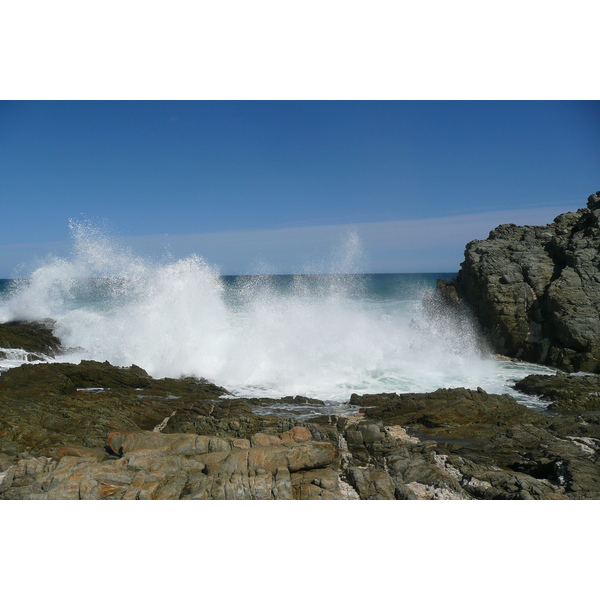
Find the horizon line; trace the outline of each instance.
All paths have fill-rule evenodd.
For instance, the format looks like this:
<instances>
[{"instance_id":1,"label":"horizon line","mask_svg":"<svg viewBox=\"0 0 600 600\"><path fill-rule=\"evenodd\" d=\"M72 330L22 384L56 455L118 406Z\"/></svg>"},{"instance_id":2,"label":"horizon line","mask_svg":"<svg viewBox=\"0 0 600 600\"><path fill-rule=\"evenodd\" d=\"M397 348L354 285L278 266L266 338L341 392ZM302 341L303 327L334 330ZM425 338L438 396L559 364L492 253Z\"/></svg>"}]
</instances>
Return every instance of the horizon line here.
<instances>
[{"instance_id":1,"label":"horizon line","mask_svg":"<svg viewBox=\"0 0 600 600\"><path fill-rule=\"evenodd\" d=\"M306 276L310 277L317 276L353 276L376 275L448 275L457 274L460 270L454 271L444 271L440 270L432 271L416 271L394 272L383 271L363 272L327 273L255 273L219 274L218 277L289 277ZM118 275L106 275L108 276L90 277L76 277L67 279L98 279L121 278L126 276ZM0 281L11 281L28 280L32 277L17 277L13 278L7 277L0 277Z\"/></svg>"}]
</instances>

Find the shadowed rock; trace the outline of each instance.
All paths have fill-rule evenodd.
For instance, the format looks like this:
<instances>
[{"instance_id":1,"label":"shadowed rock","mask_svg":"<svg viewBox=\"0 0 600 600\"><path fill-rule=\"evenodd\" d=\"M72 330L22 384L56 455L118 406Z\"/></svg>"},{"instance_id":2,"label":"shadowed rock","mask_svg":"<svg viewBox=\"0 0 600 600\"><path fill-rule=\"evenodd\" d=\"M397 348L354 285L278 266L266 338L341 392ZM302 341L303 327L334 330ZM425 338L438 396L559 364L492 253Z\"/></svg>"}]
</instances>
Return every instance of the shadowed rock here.
<instances>
[{"instance_id":1,"label":"shadowed rock","mask_svg":"<svg viewBox=\"0 0 600 600\"><path fill-rule=\"evenodd\" d=\"M565 414L583 413L589 411L600 411L600 375L580 376L574 376L561 373L554 375L530 375L514 384L515 389L531 394L539 395L542 399L552 402L547 409Z\"/></svg>"}]
</instances>

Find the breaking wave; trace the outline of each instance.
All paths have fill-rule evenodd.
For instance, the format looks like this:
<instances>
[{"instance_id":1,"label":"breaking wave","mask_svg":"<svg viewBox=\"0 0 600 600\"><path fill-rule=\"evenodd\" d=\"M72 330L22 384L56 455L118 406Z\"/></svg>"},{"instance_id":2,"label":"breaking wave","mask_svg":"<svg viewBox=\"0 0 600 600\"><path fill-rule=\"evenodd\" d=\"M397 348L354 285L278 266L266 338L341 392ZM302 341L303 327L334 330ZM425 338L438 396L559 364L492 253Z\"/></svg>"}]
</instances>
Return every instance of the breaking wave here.
<instances>
[{"instance_id":1,"label":"breaking wave","mask_svg":"<svg viewBox=\"0 0 600 600\"><path fill-rule=\"evenodd\" d=\"M492 359L481 352L474 329L466 321L459 322L446 315L430 315L423 310L422 297L431 288L424 284L409 286L396 279L393 290L381 295L367 276L353 274L360 268L362 253L358 237L352 234L319 265L319 275L222 277L217 268L195 254L179 260L152 261L139 257L90 225L72 223L73 247L71 258L50 258L26 280L14 282L10 292L0 305L0 320L52 318L56 323L55 332L70 351L59 359L75 362L84 357L123 366L138 364L155 377L202 376L240 395L276 397L299 394L327 400L347 401L351 393L429 391L442 387L483 387L488 391L505 391L505 379Z\"/></svg>"}]
</instances>

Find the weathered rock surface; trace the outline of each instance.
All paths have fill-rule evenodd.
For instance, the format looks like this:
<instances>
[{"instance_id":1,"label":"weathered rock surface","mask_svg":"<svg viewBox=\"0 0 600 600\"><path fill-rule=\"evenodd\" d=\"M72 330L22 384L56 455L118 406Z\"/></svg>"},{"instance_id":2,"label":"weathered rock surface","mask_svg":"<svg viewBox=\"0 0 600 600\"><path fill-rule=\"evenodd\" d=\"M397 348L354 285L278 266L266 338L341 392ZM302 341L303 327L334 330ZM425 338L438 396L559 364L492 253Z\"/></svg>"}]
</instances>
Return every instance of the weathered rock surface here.
<instances>
[{"instance_id":1,"label":"weathered rock surface","mask_svg":"<svg viewBox=\"0 0 600 600\"><path fill-rule=\"evenodd\" d=\"M416 393L369 395L352 395L350 403L366 407L363 411L366 417L379 419L388 424L409 426L431 438L450 441L454 439L463 440L469 439L476 443L480 443L490 438L501 428L526 423L547 424L547 419L538 413L520 404L510 395L489 394L480 389L476 391L462 388L442 389L429 393Z\"/></svg>"},{"instance_id":2,"label":"weathered rock surface","mask_svg":"<svg viewBox=\"0 0 600 600\"><path fill-rule=\"evenodd\" d=\"M578 371L600 373L600 192L589 197L586 208L560 215L551 224L544 226L501 225L492 231L487 240L474 240L467 245L464 260L456 280L439 283L438 293L450 303L464 302L472 310L492 348L500 354L554 366L569 372Z\"/></svg>"},{"instance_id":3,"label":"weathered rock surface","mask_svg":"<svg viewBox=\"0 0 600 600\"><path fill-rule=\"evenodd\" d=\"M224 389L202 380L188 379L153 379L140 367L121 368L93 361L82 361L79 365L55 363L49 364L23 365L0 374L0 453L16 455L23 452L45 452L62 445L77 445L102 448L110 431L117 429L136 430L155 428L176 409L199 399L216 398L225 393Z\"/></svg>"},{"instance_id":4,"label":"weathered rock surface","mask_svg":"<svg viewBox=\"0 0 600 600\"><path fill-rule=\"evenodd\" d=\"M586 401L563 414L556 410L539 413L516 403L513 398L464 389L439 390L428 394L388 394L351 396L356 413L350 416L322 415L308 421L255 412L269 406L267 401L220 397L227 391L202 380L153 379L139 367L122 368L84 360L80 365L55 364L25 365L0 375L0 499L525 499L600 498L600 411ZM542 385L548 398L562 389L558 377L528 387L539 394ZM289 398L276 401L284 404L314 406L303 399ZM572 376L589 393L595 380Z\"/></svg>"},{"instance_id":5,"label":"weathered rock surface","mask_svg":"<svg viewBox=\"0 0 600 600\"><path fill-rule=\"evenodd\" d=\"M295 428L284 435L272 436L258 434L249 439L227 439L189 434L167 434L148 432L127 433L115 432L108 437L108 445L119 458L105 459L90 455L62 457L58 462L41 458L22 460L9 470L0 487L0 493L4 498L53 499L281 499L308 498L343 499L345 495L337 472L334 468L337 452L330 443L313 442L307 429Z\"/></svg>"},{"instance_id":6,"label":"weathered rock surface","mask_svg":"<svg viewBox=\"0 0 600 600\"><path fill-rule=\"evenodd\" d=\"M463 493L476 498L513 499L600 498L600 411L584 413L588 420L537 412L518 404L512 397L462 389L451 389L425 394L392 394L373 396L352 396L352 402L372 408L362 408L365 418L380 419L389 426L396 424L425 443L435 443L433 461L426 461L429 479L421 472L421 479L411 483L429 485L429 492L439 495ZM431 471L433 465L442 468L460 484L460 491ZM409 466L409 479L416 462L412 459L403 463ZM386 457L386 465L390 465L390 457Z\"/></svg>"}]
</instances>

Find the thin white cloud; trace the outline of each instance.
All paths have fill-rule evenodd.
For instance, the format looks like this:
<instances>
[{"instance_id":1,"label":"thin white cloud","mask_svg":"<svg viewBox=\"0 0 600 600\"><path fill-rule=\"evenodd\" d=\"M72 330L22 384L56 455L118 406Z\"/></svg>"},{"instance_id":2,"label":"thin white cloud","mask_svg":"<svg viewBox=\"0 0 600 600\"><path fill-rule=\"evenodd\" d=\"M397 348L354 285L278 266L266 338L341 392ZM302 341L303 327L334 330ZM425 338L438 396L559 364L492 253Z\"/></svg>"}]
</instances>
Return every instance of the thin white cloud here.
<instances>
[{"instance_id":1,"label":"thin white cloud","mask_svg":"<svg viewBox=\"0 0 600 600\"><path fill-rule=\"evenodd\" d=\"M374 272L389 271L396 272L419 271L456 271L463 258L464 247L471 239L485 239L493 228L504 223L539 225L551 222L557 214L568 211L571 207L540 207L421 219L335 225L323 225L275 229L230 231L168 236L142 236L126 238L126 243L138 251L156 252L166 247L175 257L196 253L220 267L223 273L252 273L256 264L267 263L275 273L301 272L308 265L325 258L340 245L351 232L356 232L363 245L366 269Z\"/></svg>"},{"instance_id":2,"label":"thin white cloud","mask_svg":"<svg viewBox=\"0 0 600 600\"><path fill-rule=\"evenodd\" d=\"M177 258L196 253L218 267L223 274L262 272L285 273L319 270L354 231L362 243L364 258L356 267L369 272L398 272L457 271L462 260L465 245L472 239L485 239L493 228L504 223L542 225L551 222L556 215L574 208L554 206L493 211L479 213L394 221L330 225L319 225L274 229L227 231L180 235L147 235L122 237L119 241L141 255L159 258L167 254ZM16 263L24 263L48 253L67 255L68 243L0 245L0 271L11 277Z\"/></svg>"}]
</instances>

